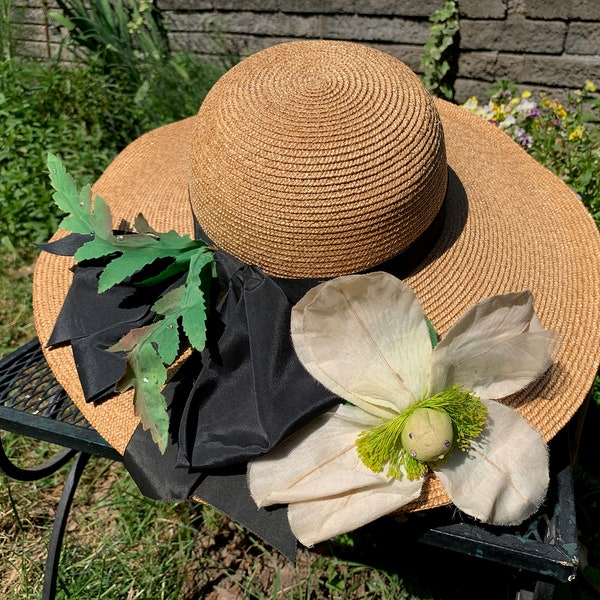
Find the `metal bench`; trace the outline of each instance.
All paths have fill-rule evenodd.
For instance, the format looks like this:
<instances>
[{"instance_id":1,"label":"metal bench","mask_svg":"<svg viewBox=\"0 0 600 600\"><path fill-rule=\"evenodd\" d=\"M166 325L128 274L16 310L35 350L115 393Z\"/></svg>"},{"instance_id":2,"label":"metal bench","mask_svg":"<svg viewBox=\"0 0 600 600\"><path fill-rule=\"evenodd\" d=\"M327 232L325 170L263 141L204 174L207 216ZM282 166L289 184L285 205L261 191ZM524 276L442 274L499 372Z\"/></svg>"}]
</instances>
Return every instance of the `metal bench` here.
<instances>
[{"instance_id":1,"label":"metal bench","mask_svg":"<svg viewBox=\"0 0 600 600\"><path fill-rule=\"evenodd\" d=\"M0 439L0 469L9 477L24 481L33 481L49 476L74 458L73 465L64 487L51 533L45 569L42 600L52 600L55 596L58 565L66 523L73 497L83 470L92 455L120 461L120 456L90 425L54 378L44 358L38 341L34 340L0 361L0 429L56 444L64 448L44 464L31 468L21 468L12 463L5 452ZM552 597L554 583L571 581L575 577L579 563L577 533L568 431L564 431L551 443L552 481L547 502L540 512L518 528L504 528L481 525L466 519L451 508L436 509L419 518L409 519L407 526L416 529L416 538L419 542L474 557L496 562L531 573L536 582L532 591L522 590L517 593L517 600L545 600Z\"/></svg>"},{"instance_id":2,"label":"metal bench","mask_svg":"<svg viewBox=\"0 0 600 600\"><path fill-rule=\"evenodd\" d=\"M75 459L61 495L49 541L42 596L42 600L52 600L55 596L58 564L67 520L74 494L84 469L91 455L120 461L120 455L94 430L55 379L45 360L37 338L0 361L0 429L28 436L32 438L56 444L64 448L54 456L39 466L25 469L14 464L6 454L0 437L0 469L9 477L23 481L35 481L51 475L71 460Z\"/></svg>"}]
</instances>

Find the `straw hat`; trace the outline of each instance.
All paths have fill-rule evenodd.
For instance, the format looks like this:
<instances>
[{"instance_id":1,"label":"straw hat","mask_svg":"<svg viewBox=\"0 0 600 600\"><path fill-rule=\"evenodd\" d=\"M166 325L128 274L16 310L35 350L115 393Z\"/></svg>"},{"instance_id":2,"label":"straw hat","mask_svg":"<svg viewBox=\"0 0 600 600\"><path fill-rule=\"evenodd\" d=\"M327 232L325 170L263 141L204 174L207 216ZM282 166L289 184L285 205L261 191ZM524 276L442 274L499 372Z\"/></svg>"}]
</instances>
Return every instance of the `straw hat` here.
<instances>
[{"instance_id":1,"label":"straw hat","mask_svg":"<svg viewBox=\"0 0 600 600\"><path fill-rule=\"evenodd\" d=\"M309 41L278 45L250 57L232 68L211 90L197 116L162 127L137 139L117 157L93 187L106 200L116 218L131 221L141 211L155 230L194 234L194 217L215 245L246 263L259 266L269 275L284 278L325 278L362 271L394 258L441 337L466 309L485 296L530 289L542 324L558 332L562 339L554 368L540 383L506 400L549 440L568 422L585 398L597 370L600 353L600 237L594 223L576 195L493 125L450 103L429 97L414 74L397 59L374 49L346 42ZM85 402L70 346L45 348L46 357L57 378L97 431L120 452L124 451L139 421L133 412L132 393L121 393L99 404ZM42 345L46 345L72 280L72 258L43 253L37 264L34 283L35 321ZM433 479L413 509L445 504L448 499Z\"/></svg>"}]
</instances>

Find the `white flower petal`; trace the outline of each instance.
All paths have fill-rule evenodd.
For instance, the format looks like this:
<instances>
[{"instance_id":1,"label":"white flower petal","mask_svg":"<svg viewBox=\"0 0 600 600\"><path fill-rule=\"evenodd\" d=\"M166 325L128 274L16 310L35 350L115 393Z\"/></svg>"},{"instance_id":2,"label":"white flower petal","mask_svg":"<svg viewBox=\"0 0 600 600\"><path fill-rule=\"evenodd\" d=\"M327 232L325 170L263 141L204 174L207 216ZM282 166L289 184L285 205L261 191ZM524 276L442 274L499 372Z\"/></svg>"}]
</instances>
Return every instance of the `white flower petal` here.
<instances>
[{"instance_id":1,"label":"white flower petal","mask_svg":"<svg viewBox=\"0 0 600 600\"><path fill-rule=\"evenodd\" d=\"M390 480L375 488L367 488L353 493L321 500L290 504L288 511L288 519L293 532L302 544L309 546L332 537L355 529L393 512L419 497L423 480L414 481L404 480Z\"/></svg>"},{"instance_id":2,"label":"white flower petal","mask_svg":"<svg viewBox=\"0 0 600 600\"><path fill-rule=\"evenodd\" d=\"M514 409L493 401L485 401L488 411L488 419L484 430L466 453L456 449L436 466L435 472L455 505L464 512L485 522L500 525L514 525L520 523L535 512L544 500L549 482L548 449L542 437Z\"/></svg>"},{"instance_id":3,"label":"white flower petal","mask_svg":"<svg viewBox=\"0 0 600 600\"><path fill-rule=\"evenodd\" d=\"M291 528L298 539L305 545L310 545L356 528L398 509L419 496L423 481L396 480L387 478L381 473L373 473L358 458L355 442L360 431L378 424L380 420L355 407L341 406L317 419L267 455L251 462L248 471L248 483L251 494L258 507L289 502L288 515Z\"/></svg>"},{"instance_id":4,"label":"white flower petal","mask_svg":"<svg viewBox=\"0 0 600 600\"><path fill-rule=\"evenodd\" d=\"M377 416L392 418L422 395L427 385L429 361L432 349L427 327L419 302L410 288L398 279L386 273L376 273L338 277L313 288L292 310L291 328L294 347L305 368L326 387L344 399Z\"/></svg>"},{"instance_id":5,"label":"white flower petal","mask_svg":"<svg viewBox=\"0 0 600 600\"><path fill-rule=\"evenodd\" d=\"M491 297L476 304L452 327L446 336L434 349L431 361L430 394L457 383L474 392L482 399L502 398L522 389L542 375L552 364L552 348L556 337L553 332L545 331L533 309L531 294L527 291Z\"/></svg>"},{"instance_id":6,"label":"white flower petal","mask_svg":"<svg viewBox=\"0 0 600 600\"><path fill-rule=\"evenodd\" d=\"M350 492L361 488L379 485L386 478L369 470L358 457L356 449L356 440L361 431L380 424L380 420L355 407L342 405L320 416L265 456L251 461L248 471L248 484L252 496L259 507L274 504L296 502Z\"/></svg>"}]
</instances>

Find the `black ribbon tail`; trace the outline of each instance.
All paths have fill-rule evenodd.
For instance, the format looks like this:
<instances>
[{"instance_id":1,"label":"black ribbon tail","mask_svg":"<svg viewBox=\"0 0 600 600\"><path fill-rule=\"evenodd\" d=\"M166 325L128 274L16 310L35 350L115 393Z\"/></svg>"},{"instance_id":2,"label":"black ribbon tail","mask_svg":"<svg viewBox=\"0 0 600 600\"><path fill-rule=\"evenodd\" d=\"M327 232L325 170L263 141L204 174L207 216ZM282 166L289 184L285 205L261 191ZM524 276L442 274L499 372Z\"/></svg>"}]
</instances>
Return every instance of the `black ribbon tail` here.
<instances>
[{"instance_id":1,"label":"black ribbon tail","mask_svg":"<svg viewBox=\"0 0 600 600\"><path fill-rule=\"evenodd\" d=\"M123 462L142 493L152 499L170 502L196 498L214 507L230 518L242 524L253 533L275 548L290 560L295 563L297 544L296 539L290 528L287 517L287 507L282 506L271 509L258 509L251 497L246 482L246 465L240 465L226 469L200 473L176 467L177 449L176 445L169 445L163 455L152 440L149 432L142 429L141 424L134 433L126 449Z\"/></svg>"},{"instance_id":2,"label":"black ribbon tail","mask_svg":"<svg viewBox=\"0 0 600 600\"><path fill-rule=\"evenodd\" d=\"M183 468L177 466L179 448L176 442L178 432L185 415L182 411L183 402L189 395L194 383L194 374L202 369L202 358L199 352L193 352L173 377L163 391L167 401L170 423L169 441L165 453L161 454L149 431L145 431L141 424L135 430L125 450L124 464L143 494L147 497L162 501L182 501L193 497L209 504L240 523L294 562L297 543L288 523L286 506L272 509L258 509L251 497L246 482L246 462L224 469L206 470Z\"/></svg>"},{"instance_id":3,"label":"black ribbon tail","mask_svg":"<svg viewBox=\"0 0 600 600\"><path fill-rule=\"evenodd\" d=\"M34 245L41 250L52 254L64 256L73 256L80 247L93 238L88 234L73 233L52 242L40 243Z\"/></svg>"}]
</instances>

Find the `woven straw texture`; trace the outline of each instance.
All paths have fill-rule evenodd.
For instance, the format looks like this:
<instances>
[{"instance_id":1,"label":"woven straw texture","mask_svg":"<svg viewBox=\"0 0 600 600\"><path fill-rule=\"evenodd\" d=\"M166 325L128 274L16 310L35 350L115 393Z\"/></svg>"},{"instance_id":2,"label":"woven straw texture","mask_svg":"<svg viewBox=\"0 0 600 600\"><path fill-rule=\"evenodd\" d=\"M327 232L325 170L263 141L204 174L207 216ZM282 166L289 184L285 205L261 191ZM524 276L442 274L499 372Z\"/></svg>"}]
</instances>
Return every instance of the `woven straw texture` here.
<instances>
[{"instance_id":1,"label":"woven straw texture","mask_svg":"<svg viewBox=\"0 0 600 600\"><path fill-rule=\"evenodd\" d=\"M545 327L553 329L563 338L552 370L542 381L526 391L505 400L550 439L564 426L584 400L598 367L600 342L600 234L579 199L563 183L535 161L498 129L465 110L440 100L434 101L443 126L449 172L444 229L436 244L414 274L404 279L415 291L434 326L442 336L467 308L489 295L527 289L533 292L536 311ZM98 181L94 190L109 202L118 225L122 217L131 221L140 210L156 230L174 229L182 233L193 233L193 217L189 205L190 148L195 171L199 170L198 148L189 144L194 139L195 117L159 129L141 137L120 154ZM131 394L123 394L97 406L84 403L70 348L45 349L49 363L57 377L90 422L118 450L122 453L139 420L133 414ZM70 259L44 254L37 263L34 282L34 305L36 324L43 345L48 339L71 280ZM434 477L411 509L427 508L449 502ZM278 233L283 227L276 214L265 209L261 243L268 249L272 232L275 248L280 249ZM260 155L260 171L274 177L279 165L288 169L280 178L294 180L296 164L272 155L273 166L266 166L267 156ZM222 230L238 232L235 213L224 212ZM370 267L381 261L376 232L368 247L372 249ZM235 165L226 163L231 171L222 172L223 181L236 177ZM269 265L277 265L277 251L265 256ZM337 42L341 54L346 54L351 45ZM284 211L288 210L284 193L278 197ZM368 144L369 140L363 137L351 144ZM270 195L266 203L276 203L276 196ZM393 123L400 130L405 125L400 121ZM343 131L351 137L355 127ZM258 196L258 188L252 187L251 194ZM344 73L338 85L344 85Z\"/></svg>"},{"instance_id":2,"label":"woven straw texture","mask_svg":"<svg viewBox=\"0 0 600 600\"><path fill-rule=\"evenodd\" d=\"M193 140L191 195L192 208L209 237L221 247L250 264L259 264L269 274L285 277L329 277L358 271L396 256L424 231L438 212L446 189L446 167L442 129L431 99L412 71L391 56L362 46L348 44L340 56L339 43L315 43L284 44L252 56L232 69L215 85L201 107Z\"/></svg>"}]
</instances>

